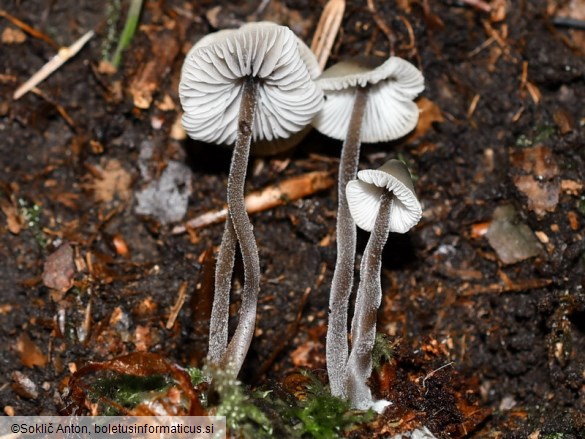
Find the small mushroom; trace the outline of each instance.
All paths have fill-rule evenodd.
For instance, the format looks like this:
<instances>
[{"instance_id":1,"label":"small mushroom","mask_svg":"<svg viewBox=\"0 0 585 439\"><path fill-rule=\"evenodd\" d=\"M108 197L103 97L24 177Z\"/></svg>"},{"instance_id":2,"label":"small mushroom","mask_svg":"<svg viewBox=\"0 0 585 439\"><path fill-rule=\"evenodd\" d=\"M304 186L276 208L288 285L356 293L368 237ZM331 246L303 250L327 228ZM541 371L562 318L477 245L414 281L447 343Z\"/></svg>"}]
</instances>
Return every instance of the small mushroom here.
<instances>
[{"instance_id":1,"label":"small mushroom","mask_svg":"<svg viewBox=\"0 0 585 439\"><path fill-rule=\"evenodd\" d=\"M343 396L343 370L348 354L347 331L348 307L354 276L356 229L349 212L345 195L347 183L355 178L358 167L361 142L376 142L389 141L403 136L414 128L418 120L419 111L413 100L424 88L424 77L413 65L398 57L391 57L384 62L377 58L367 57L357 57L337 64L328 69L317 79L317 83L324 92L326 100L323 108L312 123L315 128L327 136L344 141L339 168L337 232L337 259L331 289L329 305L330 310L326 349L327 364L332 394L336 396Z\"/></svg>"},{"instance_id":2,"label":"small mushroom","mask_svg":"<svg viewBox=\"0 0 585 439\"><path fill-rule=\"evenodd\" d=\"M227 189L228 215L217 263L215 293L211 319L209 357L211 362L229 366L237 374L241 367L253 336L260 281L260 270L258 252L251 224L244 205L244 186L251 141L264 139L270 141L287 138L304 129L323 105L323 96L312 80L319 68L309 49L286 27L266 22L246 24L237 30L224 30L204 37L190 50L183 65L179 90L183 111L183 126L191 138L207 142L234 144ZM228 310L236 244L239 243L243 261L245 278L238 326L228 346Z\"/></svg>"},{"instance_id":3,"label":"small mushroom","mask_svg":"<svg viewBox=\"0 0 585 439\"><path fill-rule=\"evenodd\" d=\"M390 160L377 170L366 170L358 172L358 179L348 183L346 192L350 213L359 227L371 233L360 265L360 277L351 329L352 346L345 372L345 390L354 408L365 410L371 408L381 412L389 402L382 401L374 401L367 383L372 370L372 350L375 342L377 312L382 300L381 273L382 252L390 232L405 233L420 221L422 214L421 206L415 194L411 176L406 166L400 160Z\"/></svg>"}]
</instances>

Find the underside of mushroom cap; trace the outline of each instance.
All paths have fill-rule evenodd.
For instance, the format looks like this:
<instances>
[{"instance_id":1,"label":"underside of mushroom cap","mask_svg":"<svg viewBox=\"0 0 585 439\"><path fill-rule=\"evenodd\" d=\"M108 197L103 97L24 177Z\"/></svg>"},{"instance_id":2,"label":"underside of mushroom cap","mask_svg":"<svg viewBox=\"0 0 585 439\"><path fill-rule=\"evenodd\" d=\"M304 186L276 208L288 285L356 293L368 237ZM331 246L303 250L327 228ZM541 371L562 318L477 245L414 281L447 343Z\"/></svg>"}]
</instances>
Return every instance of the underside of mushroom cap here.
<instances>
[{"instance_id":1,"label":"underside of mushroom cap","mask_svg":"<svg viewBox=\"0 0 585 439\"><path fill-rule=\"evenodd\" d=\"M390 218L390 231L398 233L405 233L417 224L422 216L422 210L419 202L414 192L414 188L410 174L404 163L398 160L390 160L377 170L363 170L358 172L358 180L353 180L346 185L346 194L350 212L357 226L368 232L372 232L380 207L380 196L386 191L393 193L393 199Z\"/></svg>"},{"instance_id":2,"label":"underside of mushroom cap","mask_svg":"<svg viewBox=\"0 0 585 439\"><path fill-rule=\"evenodd\" d=\"M326 99L323 108L313 122L313 126L322 133L335 139L342 140L346 137L354 101L356 87L369 87L368 99L364 112L361 133L361 141L372 143L393 140L410 132L417 125L419 114L418 108L413 100L424 88L424 79L420 71L410 63L398 57L392 57L379 65L378 59L361 57L339 63L326 70L316 81L325 94Z\"/></svg>"},{"instance_id":3,"label":"underside of mushroom cap","mask_svg":"<svg viewBox=\"0 0 585 439\"><path fill-rule=\"evenodd\" d=\"M322 93L310 78L318 73L318 64L306 46L286 27L267 22L246 24L237 30L225 30L204 37L190 50L183 66L179 90L179 94L184 111L183 124L190 137L207 142L233 144L238 130L238 117L244 82L249 76L257 81L257 105L253 128L253 141L287 138L307 126L324 103Z\"/></svg>"}]
</instances>

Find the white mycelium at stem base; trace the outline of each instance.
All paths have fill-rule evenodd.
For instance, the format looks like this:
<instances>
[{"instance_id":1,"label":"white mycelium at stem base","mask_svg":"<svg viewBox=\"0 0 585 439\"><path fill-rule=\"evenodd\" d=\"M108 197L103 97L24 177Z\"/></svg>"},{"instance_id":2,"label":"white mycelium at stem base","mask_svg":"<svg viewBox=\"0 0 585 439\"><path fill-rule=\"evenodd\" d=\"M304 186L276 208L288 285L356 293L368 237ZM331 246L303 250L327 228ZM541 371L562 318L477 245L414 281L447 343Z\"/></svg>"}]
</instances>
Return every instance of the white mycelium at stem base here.
<instances>
[{"instance_id":1,"label":"white mycelium at stem base","mask_svg":"<svg viewBox=\"0 0 585 439\"><path fill-rule=\"evenodd\" d=\"M244 25L238 30L225 30L204 37L190 50L183 66L179 91L183 111L183 126L191 138L207 142L235 144L228 179L228 215L216 268L216 286L210 326L209 360L230 368L237 374L241 367L253 336L260 279L259 258L252 227L245 209L244 187L251 140L276 140L289 137L305 128L321 108L323 101L322 93L311 80L319 69L317 62L308 49L288 28L264 22ZM239 241L245 276L238 326L228 346L228 323L229 297L236 245Z\"/></svg>"},{"instance_id":2,"label":"white mycelium at stem base","mask_svg":"<svg viewBox=\"0 0 585 439\"><path fill-rule=\"evenodd\" d=\"M344 141L339 168L337 232L337 259L331 289L329 305L329 318L326 348L327 365L332 395L346 397L343 373L348 357L347 326L349 301L353 285L356 241L355 223L350 215L345 197L347 183L355 178L358 167L361 142L376 142L389 141L405 135L415 127L418 120L419 111L413 100L424 88L424 80L419 70L403 59L392 57L385 61L369 57L357 57L337 64L326 70L316 81L327 97L323 108L313 122L313 126L325 135Z\"/></svg>"},{"instance_id":3,"label":"white mycelium at stem base","mask_svg":"<svg viewBox=\"0 0 585 439\"><path fill-rule=\"evenodd\" d=\"M385 407L384 403L374 401L367 383L372 370L372 350L375 342L377 314L382 299L381 274L382 252L390 231L400 233L405 233L418 223L422 215L421 207L416 196L409 171L401 161L390 160L377 170L365 170L358 173L358 179L347 184L347 198L350 211L357 225L371 234L363 256L360 271L360 277L351 331L352 347L347 364L344 380L345 389L353 407L364 410L373 407L381 411Z\"/></svg>"}]
</instances>

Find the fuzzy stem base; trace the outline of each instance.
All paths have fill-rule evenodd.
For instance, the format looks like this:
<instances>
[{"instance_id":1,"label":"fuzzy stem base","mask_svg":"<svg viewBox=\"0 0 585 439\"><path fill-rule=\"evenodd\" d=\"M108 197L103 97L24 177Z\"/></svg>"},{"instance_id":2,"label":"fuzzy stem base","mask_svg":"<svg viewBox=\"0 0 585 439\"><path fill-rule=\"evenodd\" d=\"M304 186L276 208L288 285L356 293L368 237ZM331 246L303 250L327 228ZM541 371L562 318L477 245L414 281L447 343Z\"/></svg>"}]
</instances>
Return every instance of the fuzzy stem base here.
<instances>
[{"instance_id":1,"label":"fuzzy stem base","mask_svg":"<svg viewBox=\"0 0 585 439\"><path fill-rule=\"evenodd\" d=\"M332 395L340 397L347 397L343 377L348 355L347 325L348 321L348 305L353 286L356 242L356 227L349 210L346 195L346 186L348 182L356 178L359 161L363 117L368 97L368 88L357 88L355 96L354 104L346 138L342 148L338 180L338 210L336 234L337 244L337 258L330 292L328 326L326 344L326 353L327 367Z\"/></svg>"},{"instance_id":2,"label":"fuzzy stem base","mask_svg":"<svg viewBox=\"0 0 585 439\"><path fill-rule=\"evenodd\" d=\"M367 383L372 370L372 352L375 340L376 330L377 312L382 300L381 273L382 253L390 231L390 216L394 195L390 192L385 191L381 196L381 203L378 215L365 250L360 268L360 279L356 299L355 310L351 330L352 348L348 360L345 380L349 398L353 408L365 410L373 406L374 401Z\"/></svg>"}]
</instances>

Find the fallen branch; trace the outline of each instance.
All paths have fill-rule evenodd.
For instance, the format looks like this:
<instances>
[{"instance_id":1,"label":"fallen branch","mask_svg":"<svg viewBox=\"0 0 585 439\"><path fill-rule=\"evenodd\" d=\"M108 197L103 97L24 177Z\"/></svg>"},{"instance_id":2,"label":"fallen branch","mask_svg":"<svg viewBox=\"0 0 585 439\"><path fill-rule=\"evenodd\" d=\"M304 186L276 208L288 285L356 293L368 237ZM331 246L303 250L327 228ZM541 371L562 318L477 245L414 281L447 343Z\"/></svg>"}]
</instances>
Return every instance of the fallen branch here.
<instances>
[{"instance_id":1,"label":"fallen branch","mask_svg":"<svg viewBox=\"0 0 585 439\"><path fill-rule=\"evenodd\" d=\"M269 209L313 194L320 191L333 187L334 181L329 172L317 171L298 176L292 177L277 184L266 188L260 191L249 194L245 199L246 212L250 213L254 213ZM171 233L174 234L180 234L185 232L189 229L194 229L204 227L216 223L224 221L227 215L227 208L224 209L207 212L188 221L184 224L175 226Z\"/></svg>"}]
</instances>

